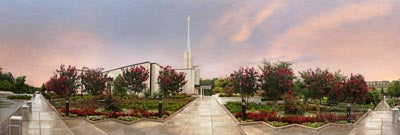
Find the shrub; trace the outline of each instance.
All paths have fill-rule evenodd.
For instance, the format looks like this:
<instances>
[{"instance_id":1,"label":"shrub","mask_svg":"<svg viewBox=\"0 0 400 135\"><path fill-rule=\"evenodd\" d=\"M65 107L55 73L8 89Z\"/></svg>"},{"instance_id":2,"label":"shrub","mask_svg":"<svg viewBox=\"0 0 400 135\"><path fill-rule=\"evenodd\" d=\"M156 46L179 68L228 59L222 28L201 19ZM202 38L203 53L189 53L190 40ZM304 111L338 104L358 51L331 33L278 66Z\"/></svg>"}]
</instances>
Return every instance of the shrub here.
<instances>
[{"instance_id":1,"label":"shrub","mask_svg":"<svg viewBox=\"0 0 400 135\"><path fill-rule=\"evenodd\" d=\"M387 94L392 97L400 97L400 81L395 81L389 85Z\"/></svg>"},{"instance_id":2,"label":"shrub","mask_svg":"<svg viewBox=\"0 0 400 135\"><path fill-rule=\"evenodd\" d=\"M296 96L295 97L295 92L291 90L289 91L283 95L284 103L284 109L285 113L290 114L297 114L301 113L301 110L303 109L299 109L299 107Z\"/></svg>"},{"instance_id":3,"label":"shrub","mask_svg":"<svg viewBox=\"0 0 400 135\"><path fill-rule=\"evenodd\" d=\"M246 113L247 119L257 121L274 121L278 120L278 117L277 112L274 111L270 112L261 111L259 112L248 112ZM242 114L241 112L236 112L235 115L236 118L240 118Z\"/></svg>"},{"instance_id":4,"label":"shrub","mask_svg":"<svg viewBox=\"0 0 400 135\"><path fill-rule=\"evenodd\" d=\"M147 118L151 117L152 116L157 116L158 114L158 113L150 111L144 110L140 110L141 116Z\"/></svg>"},{"instance_id":5,"label":"shrub","mask_svg":"<svg viewBox=\"0 0 400 135\"><path fill-rule=\"evenodd\" d=\"M219 97L240 97L240 95L235 94L221 93L220 92Z\"/></svg>"},{"instance_id":6,"label":"shrub","mask_svg":"<svg viewBox=\"0 0 400 135\"><path fill-rule=\"evenodd\" d=\"M398 100L394 99L387 99L386 101L388 104L389 105L392 107L397 105L399 102Z\"/></svg>"},{"instance_id":7,"label":"shrub","mask_svg":"<svg viewBox=\"0 0 400 135\"><path fill-rule=\"evenodd\" d=\"M255 121L277 121L289 124L291 124L298 123L296 124L311 123L320 122L322 123L339 121L346 120L347 116L345 115L325 114L319 115L318 117L316 116L308 116L298 115L284 116L282 117L278 116L278 113L274 111L270 112L261 111L259 112L250 112L246 113L247 119ZM237 112L234 114L236 118L240 118L242 113L241 112ZM354 121L357 117L358 116L354 114L351 116Z\"/></svg>"},{"instance_id":8,"label":"shrub","mask_svg":"<svg viewBox=\"0 0 400 135\"><path fill-rule=\"evenodd\" d=\"M29 95L13 95L11 96L7 96L7 99L30 99L33 97Z\"/></svg>"},{"instance_id":9,"label":"shrub","mask_svg":"<svg viewBox=\"0 0 400 135\"><path fill-rule=\"evenodd\" d=\"M120 103L118 99L112 96L108 95L107 97L106 95L105 102L105 108L108 110L115 111L119 111L121 110L119 104Z\"/></svg>"},{"instance_id":10,"label":"shrub","mask_svg":"<svg viewBox=\"0 0 400 135\"><path fill-rule=\"evenodd\" d=\"M94 108L71 108L73 109L69 109L69 112L73 114L76 114L77 116L81 116L96 115L100 115L103 113L97 112L96 112ZM65 108L61 108L60 111L60 112L64 113L66 112Z\"/></svg>"},{"instance_id":11,"label":"shrub","mask_svg":"<svg viewBox=\"0 0 400 135\"><path fill-rule=\"evenodd\" d=\"M151 94L151 92L148 88L147 90L145 90L144 94L145 98L150 98Z\"/></svg>"},{"instance_id":12,"label":"shrub","mask_svg":"<svg viewBox=\"0 0 400 135\"><path fill-rule=\"evenodd\" d=\"M259 104L252 102L248 102L246 108L250 111L264 111L269 112L273 110L273 107L270 105L263 104ZM241 103L239 102L229 102L225 105L228 110L233 113L240 112L241 110Z\"/></svg>"},{"instance_id":13,"label":"shrub","mask_svg":"<svg viewBox=\"0 0 400 135\"><path fill-rule=\"evenodd\" d=\"M373 103L371 104L377 105L380 101L381 98L377 92L378 91L370 91L368 92L369 96L365 103L368 104Z\"/></svg>"}]
</instances>

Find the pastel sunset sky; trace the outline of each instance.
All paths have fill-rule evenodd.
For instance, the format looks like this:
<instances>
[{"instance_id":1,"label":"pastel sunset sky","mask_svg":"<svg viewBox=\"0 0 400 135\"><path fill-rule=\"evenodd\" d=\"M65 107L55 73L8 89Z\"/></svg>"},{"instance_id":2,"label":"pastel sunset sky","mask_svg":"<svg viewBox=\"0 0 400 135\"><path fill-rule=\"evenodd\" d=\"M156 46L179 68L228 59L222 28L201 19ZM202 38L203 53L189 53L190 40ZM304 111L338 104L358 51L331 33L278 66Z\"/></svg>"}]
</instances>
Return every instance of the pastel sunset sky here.
<instances>
[{"instance_id":1,"label":"pastel sunset sky","mask_svg":"<svg viewBox=\"0 0 400 135\"><path fill-rule=\"evenodd\" d=\"M187 33L186 16L191 15L191 42L194 59L194 64L201 66L201 78L208 78L225 76L240 67L253 66L259 65L263 59L270 61L294 61L293 67L296 72L318 67L323 68L328 68L332 71L341 69L345 74L356 73L364 75L368 81L377 80L389 80L400 79L400 1L396 0L199 0L195 1L183 0L176 1L164 0L157 1L141 0L67 0L63 1L53 0L2 0L0 4L0 66L5 71L11 72L16 76L23 75L27 76L27 83L38 86L45 82L61 64L74 65L79 68L86 66L93 68L102 67L106 70L140 62L149 61L178 68L183 68L183 53L186 48L186 39Z\"/></svg>"}]
</instances>

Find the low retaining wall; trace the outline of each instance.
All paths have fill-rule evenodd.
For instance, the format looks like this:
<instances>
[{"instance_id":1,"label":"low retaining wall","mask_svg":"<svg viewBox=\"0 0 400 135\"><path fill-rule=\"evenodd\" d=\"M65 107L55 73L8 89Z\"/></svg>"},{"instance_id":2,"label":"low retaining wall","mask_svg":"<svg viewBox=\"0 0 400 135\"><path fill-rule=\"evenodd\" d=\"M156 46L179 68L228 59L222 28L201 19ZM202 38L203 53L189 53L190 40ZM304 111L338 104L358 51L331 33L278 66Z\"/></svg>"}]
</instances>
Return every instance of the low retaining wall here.
<instances>
[{"instance_id":1,"label":"low retaining wall","mask_svg":"<svg viewBox=\"0 0 400 135\"><path fill-rule=\"evenodd\" d=\"M214 96L218 102L222 105L224 105L228 102L241 102L241 97L220 97L217 95ZM250 99L249 97L249 102L261 103L262 101L261 102L261 97L251 97Z\"/></svg>"},{"instance_id":2,"label":"low retaining wall","mask_svg":"<svg viewBox=\"0 0 400 135\"><path fill-rule=\"evenodd\" d=\"M12 116L22 116L21 105L18 105L17 109L16 107L12 114L5 119L5 120L0 123L0 135L8 135L8 128L9 118ZM0 114L1 115L6 115L4 114Z\"/></svg>"}]
</instances>

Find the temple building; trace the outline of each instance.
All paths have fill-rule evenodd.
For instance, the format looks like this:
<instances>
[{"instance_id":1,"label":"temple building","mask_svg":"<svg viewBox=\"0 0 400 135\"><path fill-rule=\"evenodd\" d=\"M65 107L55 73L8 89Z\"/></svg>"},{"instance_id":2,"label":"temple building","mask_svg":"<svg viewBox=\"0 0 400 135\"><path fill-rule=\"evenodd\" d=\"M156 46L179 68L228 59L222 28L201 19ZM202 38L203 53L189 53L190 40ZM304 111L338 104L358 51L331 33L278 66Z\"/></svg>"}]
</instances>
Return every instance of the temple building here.
<instances>
[{"instance_id":1,"label":"temple building","mask_svg":"<svg viewBox=\"0 0 400 135\"><path fill-rule=\"evenodd\" d=\"M183 68L180 68L174 69L178 72L183 72L186 74L185 79L187 82L182 88L182 93L191 94L198 94L200 82L200 70L199 66L195 66L193 65L193 61L192 52L190 46L190 16L187 18L188 24L187 46L185 53L184 51L184 59ZM105 71L104 73L107 73L109 77L111 77L115 79L118 75L122 74L122 69L130 68L136 66L142 66L149 70L149 78L146 82L148 88L143 91L149 90L152 96L154 93L159 91L158 80L159 71L161 70L162 65L160 65L154 62L141 62L143 63L139 63L125 66ZM138 95L142 95L144 94L140 94Z\"/></svg>"}]
</instances>

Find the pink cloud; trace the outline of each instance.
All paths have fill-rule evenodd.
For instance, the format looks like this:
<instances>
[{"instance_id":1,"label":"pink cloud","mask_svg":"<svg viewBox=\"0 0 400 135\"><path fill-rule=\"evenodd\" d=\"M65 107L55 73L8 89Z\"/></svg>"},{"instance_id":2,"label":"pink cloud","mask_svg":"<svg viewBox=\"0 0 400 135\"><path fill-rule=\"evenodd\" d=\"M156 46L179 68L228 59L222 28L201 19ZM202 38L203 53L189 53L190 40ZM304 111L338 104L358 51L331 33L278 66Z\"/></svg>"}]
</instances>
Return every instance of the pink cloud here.
<instances>
[{"instance_id":1,"label":"pink cloud","mask_svg":"<svg viewBox=\"0 0 400 135\"><path fill-rule=\"evenodd\" d=\"M276 0L278 1L275 1L271 4L266 5L265 7L260 10L262 11L257 11L256 13L252 12L250 13L255 14L254 17L250 14L245 15L240 18L242 18L238 23L240 24L240 28L238 32L232 36L231 37L230 39L235 42L243 42L248 40L251 36L253 32L253 30L277 11L280 9L281 9L287 4L283 2L285 1L280 0Z\"/></svg>"},{"instance_id":2,"label":"pink cloud","mask_svg":"<svg viewBox=\"0 0 400 135\"><path fill-rule=\"evenodd\" d=\"M293 61L308 55L314 55L317 59L309 61L300 61L295 64L295 69L299 71L316 67L329 68L333 70L341 69L346 73L360 73L366 76L368 80L382 80L387 79L391 80L400 78L400 72L394 69L400 69L400 64L387 62L396 57L400 57L398 53L400 49L398 46L400 39L394 34L399 32L399 27L394 22L392 25L386 21L381 21L388 17L393 17L394 13L392 12L394 3L390 1L368 1L361 3L348 4L329 11L323 12L319 15L308 18L299 23L280 36L273 42L273 46L265 52L265 55L253 57L252 60L256 61L263 58L267 58L275 60L286 60ZM367 21L377 21L375 25L368 24ZM400 21L397 17L397 22Z\"/></svg>"},{"instance_id":3,"label":"pink cloud","mask_svg":"<svg viewBox=\"0 0 400 135\"><path fill-rule=\"evenodd\" d=\"M95 67L99 67L103 61L103 54L106 53L105 47L101 38L92 33L76 29L71 29L64 32L55 39L46 39L46 41L28 42L16 40L10 40L4 43L9 47L6 47L4 53L0 53L0 60L5 71L12 72L16 76L27 76L27 83L32 85L39 86L50 78L53 73L61 64L74 65L79 68L83 66ZM33 44L47 44L45 45L31 45Z\"/></svg>"}]
</instances>

